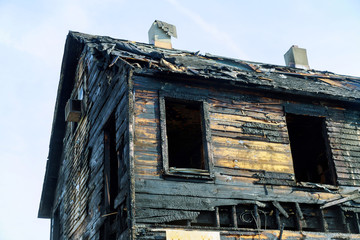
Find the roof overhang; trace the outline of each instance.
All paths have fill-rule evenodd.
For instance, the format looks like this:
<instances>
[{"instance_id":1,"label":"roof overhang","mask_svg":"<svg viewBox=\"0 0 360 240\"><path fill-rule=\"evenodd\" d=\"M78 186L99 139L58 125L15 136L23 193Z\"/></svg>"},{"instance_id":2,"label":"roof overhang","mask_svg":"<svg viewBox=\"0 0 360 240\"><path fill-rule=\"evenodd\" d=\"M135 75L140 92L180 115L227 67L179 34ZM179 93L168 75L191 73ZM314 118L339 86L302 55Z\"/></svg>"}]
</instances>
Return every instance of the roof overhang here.
<instances>
[{"instance_id":1,"label":"roof overhang","mask_svg":"<svg viewBox=\"0 0 360 240\"><path fill-rule=\"evenodd\" d=\"M44 179L42 192L38 214L38 218L51 218L51 214L54 200L58 177L59 168L62 154L64 131L65 133L65 126L64 111L66 103L70 96L73 86L77 63L84 46L83 41L76 36L73 32L69 32L65 45L60 77L56 102L50 139L48 159L46 165L46 171Z\"/></svg>"}]
</instances>

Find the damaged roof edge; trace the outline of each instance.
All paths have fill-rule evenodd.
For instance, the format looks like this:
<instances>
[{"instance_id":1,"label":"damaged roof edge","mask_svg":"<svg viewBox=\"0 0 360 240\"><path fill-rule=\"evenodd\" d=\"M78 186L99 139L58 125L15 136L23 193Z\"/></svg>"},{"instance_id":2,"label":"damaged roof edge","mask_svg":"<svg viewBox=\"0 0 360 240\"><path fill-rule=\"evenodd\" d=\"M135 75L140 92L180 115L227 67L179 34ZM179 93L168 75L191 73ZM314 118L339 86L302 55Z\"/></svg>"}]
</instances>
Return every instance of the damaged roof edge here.
<instances>
[{"instance_id":1,"label":"damaged roof edge","mask_svg":"<svg viewBox=\"0 0 360 240\"><path fill-rule=\"evenodd\" d=\"M66 101L70 96L74 82L74 78L76 70L77 62L84 46L84 42L77 33L70 31L67 37L64 49L64 55L61 68L60 80L59 82L57 95L50 139L48 159L46 165L46 170L44 178L43 186L38 215L39 218L51 218L51 213L53 205L61 157L62 147L62 140L64 136L65 123L64 116L64 112Z\"/></svg>"}]
</instances>

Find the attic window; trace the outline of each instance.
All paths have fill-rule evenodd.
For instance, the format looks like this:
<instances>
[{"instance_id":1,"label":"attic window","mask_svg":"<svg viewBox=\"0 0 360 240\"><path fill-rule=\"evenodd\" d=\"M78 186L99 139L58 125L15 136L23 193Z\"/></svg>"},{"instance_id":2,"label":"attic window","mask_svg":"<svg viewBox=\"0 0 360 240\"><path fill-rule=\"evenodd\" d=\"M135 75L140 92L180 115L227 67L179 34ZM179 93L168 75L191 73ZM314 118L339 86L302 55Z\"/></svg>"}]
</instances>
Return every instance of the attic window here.
<instances>
[{"instance_id":1,"label":"attic window","mask_svg":"<svg viewBox=\"0 0 360 240\"><path fill-rule=\"evenodd\" d=\"M326 137L325 118L301 115L287 114L286 119L290 142L291 150L293 161L296 181L301 182L309 182L335 185L336 183L335 173L333 164L330 160L329 151L328 153L329 145Z\"/></svg>"},{"instance_id":2,"label":"attic window","mask_svg":"<svg viewBox=\"0 0 360 240\"><path fill-rule=\"evenodd\" d=\"M208 151L209 145L206 134L206 124L204 118L207 118L207 114L204 108L204 102L191 99L178 98L160 97L161 110L161 114L163 145L163 151L164 169L166 174L184 175L200 175L209 176L210 170Z\"/></svg>"}]
</instances>

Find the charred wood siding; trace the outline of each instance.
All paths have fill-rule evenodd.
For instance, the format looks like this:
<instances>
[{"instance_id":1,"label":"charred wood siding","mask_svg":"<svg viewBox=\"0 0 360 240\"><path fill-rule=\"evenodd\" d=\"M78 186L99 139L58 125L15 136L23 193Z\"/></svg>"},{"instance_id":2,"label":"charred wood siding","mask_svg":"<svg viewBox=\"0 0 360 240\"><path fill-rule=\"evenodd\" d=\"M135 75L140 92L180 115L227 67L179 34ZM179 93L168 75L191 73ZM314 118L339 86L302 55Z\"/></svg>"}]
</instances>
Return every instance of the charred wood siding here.
<instances>
[{"instance_id":1,"label":"charred wood siding","mask_svg":"<svg viewBox=\"0 0 360 240\"><path fill-rule=\"evenodd\" d=\"M284 100L267 98L255 93L250 93L233 90L214 90L209 85L183 84L170 81L166 83L143 76L134 76L135 102L134 106L135 122L134 154L136 185L135 190L136 224L180 224L189 225L195 226L199 218L208 211L209 225L216 226L215 212L218 207L229 207L257 201L275 201L308 204L319 204L334 196L320 189L296 187L291 154L286 124L284 106L288 102ZM208 98L211 139L215 178L207 181L181 178L164 179L161 149L159 90L169 92L174 91L174 95L183 93L200 95ZM353 176L346 170L347 176L341 174L340 164L345 164L346 160L341 160L335 156L347 157L349 165L356 166L356 152L351 150L360 143L355 139L344 147L338 144L338 149L334 147L337 141L344 138L344 132L356 131L356 128L343 117L345 110L317 105L313 107L298 103L296 109L302 114L320 115L326 117L326 125L337 171L339 184L348 185L354 185ZM334 128L338 124L342 124L348 128ZM355 138L355 132L352 137L349 133L345 138Z\"/></svg>"},{"instance_id":2,"label":"charred wood siding","mask_svg":"<svg viewBox=\"0 0 360 240\"><path fill-rule=\"evenodd\" d=\"M252 101L235 101L231 99L223 99L219 98L210 100L211 105L210 112L211 130L213 138L214 152L217 167L235 169L240 169L261 170L275 172L293 174L293 169L291 155L284 116L281 103L270 99L259 98Z\"/></svg>"},{"instance_id":3,"label":"charred wood siding","mask_svg":"<svg viewBox=\"0 0 360 240\"><path fill-rule=\"evenodd\" d=\"M63 162L60 173L55 206L59 206L59 214L62 228L60 234L66 239L78 239L82 236L88 239L99 239L100 231L107 216L104 207L104 137L103 128L110 115L114 113L115 117L117 152L121 155L122 167L119 171L119 195L115 202L115 209L122 209L115 217L117 226L122 225L123 230L117 234L126 238L128 234L127 228L128 224L123 223L129 221L123 213L125 209L130 209L129 202L129 175L128 168L129 164L128 115L128 68L122 61L110 68L94 57L92 51L85 49L78 66L76 81L72 96L76 97L80 87L84 88L83 109L83 115L79 124L75 127L72 123L68 124L64 145Z\"/></svg>"},{"instance_id":4,"label":"charred wood siding","mask_svg":"<svg viewBox=\"0 0 360 240\"><path fill-rule=\"evenodd\" d=\"M82 121L78 126L75 136L70 136L66 146L70 150L65 153L65 158L64 160L66 172L66 182L64 194L64 211L66 214L66 220L67 224L64 225L64 231L65 235L70 236L74 235L75 231L80 232L79 229L86 217L86 202L88 198L88 192L87 183L89 174L88 157L89 152L87 151L86 146L88 138L89 125L85 116Z\"/></svg>"},{"instance_id":5,"label":"charred wood siding","mask_svg":"<svg viewBox=\"0 0 360 240\"><path fill-rule=\"evenodd\" d=\"M360 165L360 140L359 136L360 132L360 112L354 111L345 110L334 112L333 114L327 122L329 138L333 157L336 168L338 181L340 185L356 186L360 186L360 173L359 169Z\"/></svg>"}]
</instances>

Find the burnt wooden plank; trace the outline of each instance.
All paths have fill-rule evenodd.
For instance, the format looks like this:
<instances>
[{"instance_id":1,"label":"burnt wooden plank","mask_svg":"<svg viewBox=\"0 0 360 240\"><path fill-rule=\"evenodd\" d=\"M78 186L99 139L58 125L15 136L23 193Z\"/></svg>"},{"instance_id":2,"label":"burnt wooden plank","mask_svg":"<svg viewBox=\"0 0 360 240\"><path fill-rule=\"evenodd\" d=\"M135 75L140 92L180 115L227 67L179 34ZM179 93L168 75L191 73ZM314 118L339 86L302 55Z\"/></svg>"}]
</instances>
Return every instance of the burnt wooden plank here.
<instances>
[{"instance_id":1,"label":"burnt wooden plank","mask_svg":"<svg viewBox=\"0 0 360 240\"><path fill-rule=\"evenodd\" d=\"M344 150L332 149L332 155L335 156L341 156L352 157L350 158L354 157L354 159L356 159L360 158L360 152L354 151L348 151ZM346 158L343 159L346 160Z\"/></svg>"},{"instance_id":2,"label":"burnt wooden plank","mask_svg":"<svg viewBox=\"0 0 360 240\"><path fill-rule=\"evenodd\" d=\"M291 152L290 145L288 144L277 143L273 143L265 141L259 141L243 140L239 140L224 136L212 136L212 145L215 147L225 147L232 148L245 149L267 151L289 153ZM359 156L360 158L360 153Z\"/></svg>"},{"instance_id":3,"label":"burnt wooden plank","mask_svg":"<svg viewBox=\"0 0 360 240\"><path fill-rule=\"evenodd\" d=\"M346 151L353 152L360 152L360 146L350 145L335 143L334 144L331 140L330 142L330 145L333 151L334 150Z\"/></svg>"},{"instance_id":4,"label":"burnt wooden plank","mask_svg":"<svg viewBox=\"0 0 360 240\"><path fill-rule=\"evenodd\" d=\"M156 194L136 193L136 197L138 200L136 205L140 208L147 208L170 209L186 210L197 211L214 211L215 207L222 206L233 206L243 202L236 199L218 198L203 198L187 196L176 196L164 194Z\"/></svg>"},{"instance_id":5,"label":"burnt wooden plank","mask_svg":"<svg viewBox=\"0 0 360 240\"><path fill-rule=\"evenodd\" d=\"M150 208L144 209L141 208L137 209L135 218L137 223L165 223L174 221L179 220L192 220L196 218L200 213L201 212L195 211L186 211L178 210L158 209L154 209Z\"/></svg>"},{"instance_id":6,"label":"burnt wooden plank","mask_svg":"<svg viewBox=\"0 0 360 240\"><path fill-rule=\"evenodd\" d=\"M218 198L241 199L264 201L268 200L270 201L274 200L283 201L297 201L307 203L320 203L325 201L322 198L328 199L329 193L318 192L310 195L306 192L302 190L295 190L291 187L284 187L278 188L274 187L265 189L261 186L256 187L250 182L246 185L228 185L233 181L227 182L225 178L223 184L199 183L193 184L190 182L177 182L158 179L144 179L141 181L137 181L136 184L137 193L156 194L165 194L177 196L190 196L202 198Z\"/></svg>"},{"instance_id":7,"label":"burnt wooden plank","mask_svg":"<svg viewBox=\"0 0 360 240\"><path fill-rule=\"evenodd\" d=\"M304 115L317 116L319 117L324 116L328 116L328 114L327 109L323 106L319 105L298 103L285 103L284 106L285 112L295 114Z\"/></svg>"},{"instance_id":8,"label":"burnt wooden plank","mask_svg":"<svg viewBox=\"0 0 360 240\"><path fill-rule=\"evenodd\" d=\"M346 173L360 175L360 169L358 167L352 166L345 167L341 167L336 164L336 168L337 172L342 173Z\"/></svg>"},{"instance_id":9,"label":"burnt wooden plank","mask_svg":"<svg viewBox=\"0 0 360 240\"><path fill-rule=\"evenodd\" d=\"M259 135L247 134L239 134L238 132L226 131L219 131L215 129L212 129L211 132L212 135L215 136L221 137L225 137L242 140L246 140L261 141L279 143L288 144L289 142L289 140L287 136L280 137L276 136L266 135L261 135L261 133L257 134Z\"/></svg>"},{"instance_id":10,"label":"burnt wooden plank","mask_svg":"<svg viewBox=\"0 0 360 240\"><path fill-rule=\"evenodd\" d=\"M356 140L343 139L335 137L329 137L330 144L334 145L349 146L359 149L357 148L360 148L360 141Z\"/></svg>"},{"instance_id":11,"label":"burnt wooden plank","mask_svg":"<svg viewBox=\"0 0 360 240\"><path fill-rule=\"evenodd\" d=\"M213 105L210 100L210 113L215 113L231 115L236 115L240 116L254 119L255 121L257 120L271 124L283 124L285 120L283 114L281 113L275 114L277 113L268 112L267 109L259 108L256 112L252 109L246 109L242 107L237 108L229 104L230 105L224 106L218 106L214 104Z\"/></svg>"}]
</instances>

